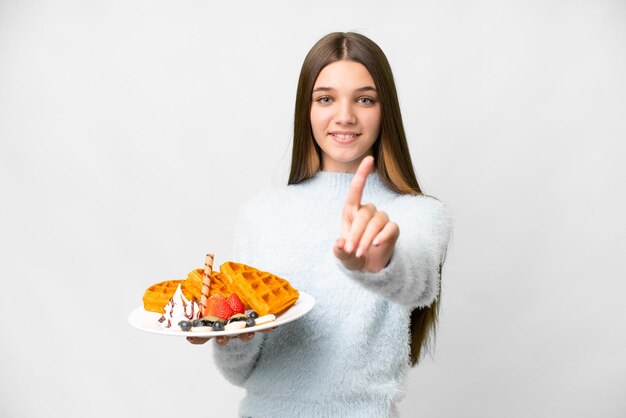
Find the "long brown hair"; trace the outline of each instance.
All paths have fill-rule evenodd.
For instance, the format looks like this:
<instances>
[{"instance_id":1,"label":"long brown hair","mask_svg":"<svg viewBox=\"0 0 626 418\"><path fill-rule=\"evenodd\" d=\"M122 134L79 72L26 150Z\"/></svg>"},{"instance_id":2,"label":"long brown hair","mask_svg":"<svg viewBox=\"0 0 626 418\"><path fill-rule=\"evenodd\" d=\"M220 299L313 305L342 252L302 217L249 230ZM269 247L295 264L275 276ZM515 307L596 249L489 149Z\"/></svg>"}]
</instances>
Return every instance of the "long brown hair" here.
<instances>
[{"instance_id":1,"label":"long brown hair","mask_svg":"<svg viewBox=\"0 0 626 418\"><path fill-rule=\"evenodd\" d=\"M310 119L313 86L321 70L329 64L341 60L355 61L365 66L375 82L381 109L381 124L379 137L373 147L376 169L381 179L390 190L400 194L420 195L422 193L414 172L403 125L397 93L390 65L385 55L378 45L363 35L351 32L335 32L327 35L318 41L305 57L300 73L296 96L294 126L294 138L290 173L288 184L296 184L312 177L319 171L321 162L321 151L313 137ZM411 313L410 333L411 337L411 362L414 366L419 361L424 349L435 333L438 314L438 299L429 306L416 308Z\"/></svg>"}]
</instances>

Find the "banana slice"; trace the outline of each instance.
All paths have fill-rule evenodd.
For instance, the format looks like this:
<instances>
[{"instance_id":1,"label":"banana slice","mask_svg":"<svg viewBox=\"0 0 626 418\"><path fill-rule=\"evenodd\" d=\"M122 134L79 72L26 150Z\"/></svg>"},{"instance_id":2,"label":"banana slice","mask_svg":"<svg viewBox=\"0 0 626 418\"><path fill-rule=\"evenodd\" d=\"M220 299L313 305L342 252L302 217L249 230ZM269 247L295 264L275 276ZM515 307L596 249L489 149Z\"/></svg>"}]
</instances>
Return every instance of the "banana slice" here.
<instances>
[{"instance_id":1,"label":"banana slice","mask_svg":"<svg viewBox=\"0 0 626 418\"><path fill-rule=\"evenodd\" d=\"M213 331L213 328L210 326L200 326L196 327L192 327L191 330L193 332L208 332Z\"/></svg>"},{"instance_id":2,"label":"banana slice","mask_svg":"<svg viewBox=\"0 0 626 418\"><path fill-rule=\"evenodd\" d=\"M259 325L270 322L275 320L276 318L274 314L268 314L255 319L255 325Z\"/></svg>"},{"instance_id":3,"label":"banana slice","mask_svg":"<svg viewBox=\"0 0 626 418\"><path fill-rule=\"evenodd\" d=\"M224 330L228 331L242 329L246 327L246 323L243 321L234 321L236 322L232 322L224 326Z\"/></svg>"}]
</instances>

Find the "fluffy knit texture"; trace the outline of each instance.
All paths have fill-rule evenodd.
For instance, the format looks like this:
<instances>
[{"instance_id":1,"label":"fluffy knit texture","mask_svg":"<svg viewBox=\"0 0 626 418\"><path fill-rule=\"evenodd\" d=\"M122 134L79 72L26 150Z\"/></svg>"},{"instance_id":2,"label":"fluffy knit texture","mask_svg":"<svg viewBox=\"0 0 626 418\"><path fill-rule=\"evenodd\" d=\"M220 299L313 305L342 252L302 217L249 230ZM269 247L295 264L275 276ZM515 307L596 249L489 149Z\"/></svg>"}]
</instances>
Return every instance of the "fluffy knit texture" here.
<instances>
[{"instance_id":1,"label":"fluffy knit texture","mask_svg":"<svg viewBox=\"0 0 626 418\"><path fill-rule=\"evenodd\" d=\"M332 245L339 236L342 209L353 174L321 172L301 184L272 189L260 194L248 204L237 230L233 259L278 275L290 281L294 287L313 296L317 305L306 315L267 334L258 333L250 343L235 339L225 346L213 345L214 360L227 380L246 389L246 395L240 407L240 414L245 417L263 418L298 417L395 417L395 407L403 395L404 381L410 366L409 334L410 314L413 307L430 305L438 295L439 283L438 269L445 256L451 232L451 215L442 203L432 197L399 195L386 188L376 173L369 174L362 198L363 203L372 203L400 227L400 236L389 264L378 273L348 270L333 256Z\"/></svg>"}]
</instances>

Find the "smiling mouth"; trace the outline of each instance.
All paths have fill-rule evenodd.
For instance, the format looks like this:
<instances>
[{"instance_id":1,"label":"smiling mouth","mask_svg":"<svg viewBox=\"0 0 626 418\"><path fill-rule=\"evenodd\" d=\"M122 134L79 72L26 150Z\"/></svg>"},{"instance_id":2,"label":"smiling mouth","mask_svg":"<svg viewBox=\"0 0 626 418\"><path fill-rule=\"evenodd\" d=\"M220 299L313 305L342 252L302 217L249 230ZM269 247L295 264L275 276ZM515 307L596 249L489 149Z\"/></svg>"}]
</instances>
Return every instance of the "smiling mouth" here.
<instances>
[{"instance_id":1,"label":"smiling mouth","mask_svg":"<svg viewBox=\"0 0 626 418\"><path fill-rule=\"evenodd\" d=\"M336 141L340 143L345 144L349 143L355 140L360 135L359 133L349 132L330 132L330 134Z\"/></svg>"}]
</instances>

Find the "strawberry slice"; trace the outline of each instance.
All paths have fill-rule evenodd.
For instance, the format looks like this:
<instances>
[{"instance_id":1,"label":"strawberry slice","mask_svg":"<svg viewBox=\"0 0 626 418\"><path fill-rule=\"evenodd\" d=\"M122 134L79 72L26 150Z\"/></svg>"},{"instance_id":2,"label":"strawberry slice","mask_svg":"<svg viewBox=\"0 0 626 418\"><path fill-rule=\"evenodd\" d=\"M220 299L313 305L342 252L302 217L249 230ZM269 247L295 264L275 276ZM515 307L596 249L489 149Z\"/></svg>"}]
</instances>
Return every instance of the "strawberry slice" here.
<instances>
[{"instance_id":1,"label":"strawberry slice","mask_svg":"<svg viewBox=\"0 0 626 418\"><path fill-rule=\"evenodd\" d=\"M212 313L216 311L215 310L217 305L218 298L224 298L222 294L217 294L209 297L207 300L205 309L203 313L203 316L216 316Z\"/></svg>"},{"instance_id":2,"label":"strawberry slice","mask_svg":"<svg viewBox=\"0 0 626 418\"><path fill-rule=\"evenodd\" d=\"M207 301L207 307L206 311L205 316L215 316L220 318L224 320L228 320L234 313L233 309L232 309L227 301L222 294L217 294L210 297Z\"/></svg>"},{"instance_id":3,"label":"strawberry slice","mask_svg":"<svg viewBox=\"0 0 626 418\"><path fill-rule=\"evenodd\" d=\"M227 300L228 305L231 307L235 314L240 313L238 314L243 314L245 313L245 309L244 305L236 293L233 293Z\"/></svg>"}]
</instances>

